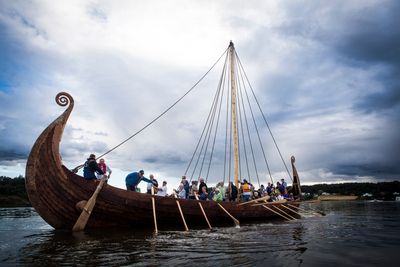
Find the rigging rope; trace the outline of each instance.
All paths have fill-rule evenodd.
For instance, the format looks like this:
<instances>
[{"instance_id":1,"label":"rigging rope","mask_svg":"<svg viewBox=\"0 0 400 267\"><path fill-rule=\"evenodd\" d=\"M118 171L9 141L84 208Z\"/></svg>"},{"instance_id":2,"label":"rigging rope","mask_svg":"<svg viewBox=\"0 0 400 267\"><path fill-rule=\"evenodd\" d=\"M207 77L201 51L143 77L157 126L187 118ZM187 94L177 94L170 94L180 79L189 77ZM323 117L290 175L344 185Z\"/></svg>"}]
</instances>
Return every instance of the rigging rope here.
<instances>
[{"instance_id":1,"label":"rigging rope","mask_svg":"<svg viewBox=\"0 0 400 267\"><path fill-rule=\"evenodd\" d=\"M189 90L181 97L177 100L175 102L159 115L139 130L123 141L98 157L99 158L103 157L116 149L134 137L155 122L170 110L177 104L193 90L208 74L215 66L220 60L227 51L228 51L229 47L221 54L221 55L218 59L209 69ZM73 171L77 172L79 169L83 167L83 164L74 168Z\"/></svg>"},{"instance_id":2,"label":"rigging rope","mask_svg":"<svg viewBox=\"0 0 400 267\"><path fill-rule=\"evenodd\" d=\"M209 128L207 139L207 143L204 152L203 159L201 165L199 174L199 178L200 178L202 170L203 170L204 164L208 149L210 139L215 119L216 112L219 99L217 99L217 100L215 104L211 122ZM218 86L218 94L217 98L218 98L219 98L221 91L222 75ZM205 180L207 184L208 177L206 175L206 179Z\"/></svg>"},{"instance_id":3,"label":"rigging rope","mask_svg":"<svg viewBox=\"0 0 400 267\"><path fill-rule=\"evenodd\" d=\"M237 58L245 76L250 88L253 95L259 108L263 118L269 131L274 143L277 150L289 176L290 180L294 181L293 180L291 176L288 168L284 160L280 150L274 137L268 123L264 114L259 103L257 98L256 97L253 89L245 71L244 70L241 62L235 50L235 54Z\"/></svg>"},{"instance_id":4,"label":"rigging rope","mask_svg":"<svg viewBox=\"0 0 400 267\"><path fill-rule=\"evenodd\" d=\"M201 142L203 136L207 127L210 117L212 114L213 106L214 106L218 95L218 91L217 91L212 102L211 108L204 126L200 137L197 144L190 161L188 165L184 174L186 175L190 167L199 146ZM227 68L226 67L226 58L225 61L223 69ZM191 176L189 183L191 181L193 177L193 172ZM197 162L196 165L197 167Z\"/></svg>"},{"instance_id":5,"label":"rigging rope","mask_svg":"<svg viewBox=\"0 0 400 267\"><path fill-rule=\"evenodd\" d=\"M240 97L239 90L237 90L237 104L239 116L238 121L240 122L238 125L238 127L242 136L242 139L245 161L247 172L248 180L251 184L251 178L248 161L247 155L246 142L244 135L244 133L243 120L246 120L246 118L243 119L242 117L242 112L240 104ZM238 89L240 86L239 84L236 80L237 87ZM235 79L237 80L239 79ZM240 139L240 136L239 137Z\"/></svg>"},{"instance_id":6,"label":"rigging rope","mask_svg":"<svg viewBox=\"0 0 400 267\"><path fill-rule=\"evenodd\" d=\"M228 128L229 110L229 103L230 96L229 91L229 87L227 87L227 102L226 111L227 109L226 115L225 132L225 142L224 159L224 164L223 181L225 185L226 171L226 166L227 150L228 132ZM229 184L230 180L230 172L229 170L228 182ZM230 169L230 164L229 167Z\"/></svg>"},{"instance_id":7,"label":"rigging rope","mask_svg":"<svg viewBox=\"0 0 400 267\"><path fill-rule=\"evenodd\" d=\"M260 135L255 118L248 94L246 88L245 90L247 102L251 113L251 115L256 132L263 156L272 184L274 183L269 165L262 143ZM243 85L244 84L243 75L241 75ZM241 73L242 71L239 67L239 72Z\"/></svg>"},{"instance_id":8,"label":"rigging rope","mask_svg":"<svg viewBox=\"0 0 400 267\"><path fill-rule=\"evenodd\" d=\"M239 87L238 85L239 90L239 94L242 106L243 114L244 112L245 121L247 132L248 139L250 146L251 153L253 161L255 171L259 187L260 185L260 181L257 166L254 153L252 141L251 140L249 127L247 117L246 111L243 99L243 97L242 88L241 83L239 78L238 81ZM241 78L243 79L242 75ZM245 87L244 90L246 89ZM241 73L240 71L239 73ZM240 104L239 105L240 107Z\"/></svg>"},{"instance_id":9,"label":"rigging rope","mask_svg":"<svg viewBox=\"0 0 400 267\"><path fill-rule=\"evenodd\" d=\"M221 114L222 102L224 94L224 86L223 86L225 79L225 75L224 75L222 83L219 85L222 86L221 100L220 101L218 114L217 119L217 123L215 128L213 142L210 154L210 158L207 172L206 177L206 182L208 179L208 177L210 169L214 151L216 138L219 124L220 114Z\"/></svg>"}]
</instances>

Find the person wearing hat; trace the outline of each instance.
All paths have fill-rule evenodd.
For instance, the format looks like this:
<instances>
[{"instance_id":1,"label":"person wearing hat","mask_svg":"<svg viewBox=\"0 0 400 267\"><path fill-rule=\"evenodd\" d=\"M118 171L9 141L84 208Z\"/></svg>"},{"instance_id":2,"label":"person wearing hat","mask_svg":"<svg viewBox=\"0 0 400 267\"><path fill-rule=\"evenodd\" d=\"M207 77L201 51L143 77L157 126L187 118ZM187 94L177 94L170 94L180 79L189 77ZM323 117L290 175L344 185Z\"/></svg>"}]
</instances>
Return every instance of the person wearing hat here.
<instances>
[{"instance_id":1,"label":"person wearing hat","mask_svg":"<svg viewBox=\"0 0 400 267\"><path fill-rule=\"evenodd\" d=\"M144 171L142 170L138 171L140 172L135 172L128 174L125 180L126 184L127 190L132 191L137 191L137 186L142 180L149 183L151 183L153 182L149 179L144 177Z\"/></svg>"},{"instance_id":2,"label":"person wearing hat","mask_svg":"<svg viewBox=\"0 0 400 267\"><path fill-rule=\"evenodd\" d=\"M100 168L99 167L96 161L96 157L94 154L90 154L89 158L87 158L87 160L84 165L83 172L84 178L88 180L95 180L97 179L95 173L102 175L104 174L103 170Z\"/></svg>"}]
</instances>

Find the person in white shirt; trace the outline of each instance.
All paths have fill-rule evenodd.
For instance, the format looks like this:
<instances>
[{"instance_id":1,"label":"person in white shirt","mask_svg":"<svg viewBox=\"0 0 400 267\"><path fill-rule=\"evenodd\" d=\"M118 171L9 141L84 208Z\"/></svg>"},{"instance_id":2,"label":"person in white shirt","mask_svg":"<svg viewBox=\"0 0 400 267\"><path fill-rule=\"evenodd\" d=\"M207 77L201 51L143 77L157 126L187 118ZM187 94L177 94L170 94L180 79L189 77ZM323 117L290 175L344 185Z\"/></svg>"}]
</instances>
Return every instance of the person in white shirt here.
<instances>
[{"instance_id":1,"label":"person in white shirt","mask_svg":"<svg viewBox=\"0 0 400 267\"><path fill-rule=\"evenodd\" d=\"M156 179L155 179L153 174L150 174L149 176L151 183L148 183L147 188L147 194L151 194L151 190L152 186L154 186L155 194L157 193L156 190L157 192L158 183Z\"/></svg>"},{"instance_id":2,"label":"person in white shirt","mask_svg":"<svg viewBox=\"0 0 400 267\"><path fill-rule=\"evenodd\" d=\"M162 187L159 187L158 189L157 196L163 196L163 197L167 196L167 182L165 181L163 181L163 183Z\"/></svg>"},{"instance_id":3,"label":"person in white shirt","mask_svg":"<svg viewBox=\"0 0 400 267\"><path fill-rule=\"evenodd\" d=\"M179 186L178 190L175 190L175 191L177 194L178 198L185 199L186 197L186 192L184 188L184 185L181 183Z\"/></svg>"}]
</instances>

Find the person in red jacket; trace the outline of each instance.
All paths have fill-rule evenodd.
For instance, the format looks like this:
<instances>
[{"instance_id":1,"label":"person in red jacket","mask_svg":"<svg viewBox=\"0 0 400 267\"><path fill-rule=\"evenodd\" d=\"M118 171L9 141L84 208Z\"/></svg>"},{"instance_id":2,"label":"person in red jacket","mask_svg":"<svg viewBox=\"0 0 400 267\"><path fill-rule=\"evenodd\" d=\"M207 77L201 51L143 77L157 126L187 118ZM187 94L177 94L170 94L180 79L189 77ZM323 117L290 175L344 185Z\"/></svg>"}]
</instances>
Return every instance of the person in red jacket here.
<instances>
[{"instance_id":1,"label":"person in red jacket","mask_svg":"<svg viewBox=\"0 0 400 267\"><path fill-rule=\"evenodd\" d=\"M110 176L112 172L112 171L107 164L106 164L104 159L102 158L101 158L98 164L98 166L103 172L105 176L106 174L109 178ZM101 179L102 175L98 173L97 174L97 179ZM107 174L108 172L108 176Z\"/></svg>"}]
</instances>

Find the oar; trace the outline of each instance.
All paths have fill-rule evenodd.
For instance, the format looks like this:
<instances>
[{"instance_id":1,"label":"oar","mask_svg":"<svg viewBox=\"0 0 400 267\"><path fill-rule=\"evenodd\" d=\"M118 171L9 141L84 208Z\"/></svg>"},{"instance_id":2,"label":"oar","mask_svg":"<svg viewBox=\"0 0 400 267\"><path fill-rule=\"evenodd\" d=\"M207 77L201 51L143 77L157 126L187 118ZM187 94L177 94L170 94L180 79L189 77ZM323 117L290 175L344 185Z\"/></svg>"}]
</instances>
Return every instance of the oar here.
<instances>
[{"instance_id":1,"label":"oar","mask_svg":"<svg viewBox=\"0 0 400 267\"><path fill-rule=\"evenodd\" d=\"M238 220L229 213L221 204L217 202L218 206L228 215L232 218L236 225L236 226L240 226L240 224L239 220Z\"/></svg>"},{"instance_id":2,"label":"oar","mask_svg":"<svg viewBox=\"0 0 400 267\"><path fill-rule=\"evenodd\" d=\"M202 205L199 201L198 203L200 208L203 214L208 225L210 230L212 230L212 228L207 217ZM197 195L198 194L194 193L196 200L199 200Z\"/></svg>"},{"instance_id":3,"label":"oar","mask_svg":"<svg viewBox=\"0 0 400 267\"><path fill-rule=\"evenodd\" d=\"M310 212L310 211L308 211L299 207L289 204L287 204L291 207L296 208L301 211L309 213L307 212ZM322 216L322 214L319 214L321 213L311 211L311 214L312 213L313 213L319 216Z\"/></svg>"},{"instance_id":4,"label":"oar","mask_svg":"<svg viewBox=\"0 0 400 267\"><path fill-rule=\"evenodd\" d=\"M326 215L324 212L313 209L308 206L308 209L312 211L313 212L314 212L323 216L327 216Z\"/></svg>"},{"instance_id":5,"label":"oar","mask_svg":"<svg viewBox=\"0 0 400 267\"><path fill-rule=\"evenodd\" d=\"M278 207L276 206L271 206L273 207L281 212L290 218L294 220L298 220L292 216Z\"/></svg>"},{"instance_id":6,"label":"oar","mask_svg":"<svg viewBox=\"0 0 400 267\"><path fill-rule=\"evenodd\" d=\"M154 188L152 185L151 189L152 199L153 215L154 219L155 230L155 234L158 234L157 222L156 215L155 203L154 192Z\"/></svg>"},{"instance_id":7,"label":"oar","mask_svg":"<svg viewBox=\"0 0 400 267\"><path fill-rule=\"evenodd\" d=\"M304 217L303 215L288 207L284 205L280 206L283 207L290 211L299 215L299 216L303 216Z\"/></svg>"},{"instance_id":8,"label":"oar","mask_svg":"<svg viewBox=\"0 0 400 267\"><path fill-rule=\"evenodd\" d=\"M72 229L72 231L80 231L84 229L87 223L93 209L96 203L96 199L104 184L108 179L108 178L105 174L101 179L95 191L84 207L80 215Z\"/></svg>"},{"instance_id":9,"label":"oar","mask_svg":"<svg viewBox=\"0 0 400 267\"><path fill-rule=\"evenodd\" d=\"M259 201L269 200L270 198L270 196L264 196L266 197L259 198L251 201L245 202L238 204L237 205L239 206L248 204L255 203Z\"/></svg>"},{"instance_id":10,"label":"oar","mask_svg":"<svg viewBox=\"0 0 400 267\"><path fill-rule=\"evenodd\" d=\"M189 230L186 223L181 207L179 201L176 199L176 202L182 218L185 228L186 231L190 231ZM174 194L173 192L175 198L178 198L177 197L175 193Z\"/></svg>"},{"instance_id":11,"label":"oar","mask_svg":"<svg viewBox=\"0 0 400 267\"><path fill-rule=\"evenodd\" d=\"M291 219L283 215L276 211L265 205L261 206L267 209L280 216L289 221L291 221Z\"/></svg>"}]
</instances>

